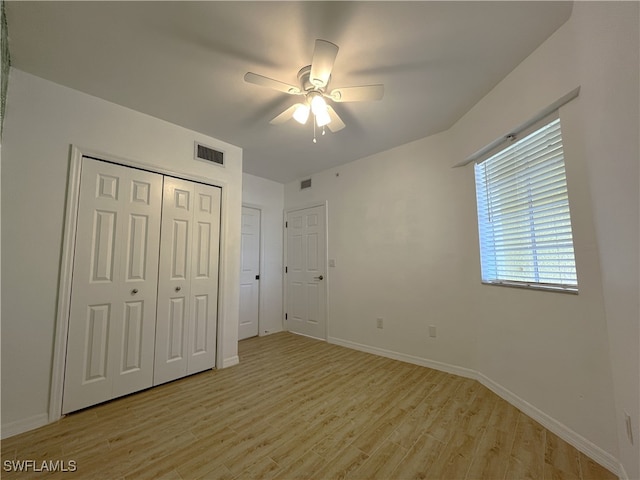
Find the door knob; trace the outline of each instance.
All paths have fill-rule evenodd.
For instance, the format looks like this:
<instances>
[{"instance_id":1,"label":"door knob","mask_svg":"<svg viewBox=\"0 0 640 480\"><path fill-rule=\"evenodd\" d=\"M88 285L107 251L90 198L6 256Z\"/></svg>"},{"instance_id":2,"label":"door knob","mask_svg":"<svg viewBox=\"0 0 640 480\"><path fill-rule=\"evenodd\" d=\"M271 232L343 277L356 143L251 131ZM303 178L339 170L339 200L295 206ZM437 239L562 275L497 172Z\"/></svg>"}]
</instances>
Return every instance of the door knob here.
<instances>
[{"instance_id":1,"label":"door knob","mask_svg":"<svg viewBox=\"0 0 640 480\"><path fill-rule=\"evenodd\" d=\"M178 292L182 289L180 288L182 287L178 286L176 288L175 286L175 291Z\"/></svg>"},{"instance_id":2,"label":"door knob","mask_svg":"<svg viewBox=\"0 0 640 480\"><path fill-rule=\"evenodd\" d=\"M138 293L138 289L135 289L135 288L131 290L131 294L134 295Z\"/></svg>"},{"instance_id":3,"label":"door knob","mask_svg":"<svg viewBox=\"0 0 640 480\"><path fill-rule=\"evenodd\" d=\"M323 275L321 275L317 277L314 277L315 280L323 280L324 276L323 278Z\"/></svg>"}]
</instances>

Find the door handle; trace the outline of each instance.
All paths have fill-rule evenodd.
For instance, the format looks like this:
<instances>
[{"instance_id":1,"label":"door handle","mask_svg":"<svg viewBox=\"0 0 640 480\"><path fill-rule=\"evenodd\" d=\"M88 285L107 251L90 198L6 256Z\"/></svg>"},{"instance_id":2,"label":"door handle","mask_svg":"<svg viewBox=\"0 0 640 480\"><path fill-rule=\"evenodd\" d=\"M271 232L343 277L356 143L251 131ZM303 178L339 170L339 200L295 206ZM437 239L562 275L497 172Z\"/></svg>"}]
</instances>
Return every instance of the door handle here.
<instances>
[{"instance_id":1,"label":"door handle","mask_svg":"<svg viewBox=\"0 0 640 480\"><path fill-rule=\"evenodd\" d=\"M175 291L178 292L182 289L180 288L182 287L178 286L176 288L175 286Z\"/></svg>"},{"instance_id":2,"label":"door handle","mask_svg":"<svg viewBox=\"0 0 640 480\"><path fill-rule=\"evenodd\" d=\"M138 293L138 289L135 289L135 288L131 290L131 294L134 295Z\"/></svg>"},{"instance_id":3,"label":"door handle","mask_svg":"<svg viewBox=\"0 0 640 480\"><path fill-rule=\"evenodd\" d=\"M321 275L317 277L314 277L315 280L323 280L324 276L323 278L323 275Z\"/></svg>"}]
</instances>

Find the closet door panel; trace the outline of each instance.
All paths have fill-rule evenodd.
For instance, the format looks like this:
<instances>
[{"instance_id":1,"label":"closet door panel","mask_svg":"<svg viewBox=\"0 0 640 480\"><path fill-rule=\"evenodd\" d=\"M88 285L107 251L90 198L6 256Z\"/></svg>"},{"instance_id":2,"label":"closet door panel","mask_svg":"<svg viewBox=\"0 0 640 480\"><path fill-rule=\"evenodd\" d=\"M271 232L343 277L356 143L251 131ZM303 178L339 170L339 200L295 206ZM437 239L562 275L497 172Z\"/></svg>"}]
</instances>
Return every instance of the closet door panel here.
<instances>
[{"instance_id":1,"label":"closet door panel","mask_svg":"<svg viewBox=\"0 0 640 480\"><path fill-rule=\"evenodd\" d=\"M194 188L195 203L194 207L192 265L190 288L190 297L191 311L189 335L188 365L187 374L193 373L215 367L216 347L218 286L218 271L220 224L220 214L221 192L219 188L195 183Z\"/></svg>"},{"instance_id":2,"label":"closet door panel","mask_svg":"<svg viewBox=\"0 0 640 480\"><path fill-rule=\"evenodd\" d=\"M152 381L157 271L157 254L159 246L160 215L162 192L162 176L100 161L84 158L81 175L74 261L63 402L63 412L67 413L127 393L149 387ZM144 203L140 201L141 193L134 195L135 185L145 185Z\"/></svg>"},{"instance_id":3,"label":"closet door panel","mask_svg":"<svg viewBox=\"0 0 640 480\"><path fill-rule=\"evenodd\" d=\"M113 370L115 374L113 381L113 397L131 393L152 386L153 380L156 316L158 261L162 199L162 175L127 168L132 176L124 184L122 208L123 233L118 239L122 251L121 262L121 276L119 297L123 299L120 305L122 319L114 333L118 355L113 357Z\"/></svg>"},{"instance_id":4,"label":"closet door panel","mask_svg":"<svg viewBox=\"0 0 640 480\"><path fill-rule=\"evenodd\" d=\"M164 177L164 188L160 251L155 358L154 384L160 384L186 375L188 356L188 334L190 310L189 294L191 270L194 191L194 183L170 177Z\"/></svg>"}]
</instances>

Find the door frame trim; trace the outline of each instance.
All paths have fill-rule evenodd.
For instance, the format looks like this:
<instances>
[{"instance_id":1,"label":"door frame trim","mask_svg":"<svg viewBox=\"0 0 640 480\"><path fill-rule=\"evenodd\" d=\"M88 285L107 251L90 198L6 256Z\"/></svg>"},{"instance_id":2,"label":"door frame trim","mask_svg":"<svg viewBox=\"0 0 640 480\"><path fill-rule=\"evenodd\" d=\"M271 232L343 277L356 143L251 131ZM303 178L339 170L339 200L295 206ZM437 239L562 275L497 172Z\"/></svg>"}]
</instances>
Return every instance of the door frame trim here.
<instances>
[{"instance_id":1,"label":"door frame trim","mask_svg":"<svg viewBox=\"0 0 640 480\"><path fill-rule=\"evenodd\" d=\"M324 211L324 229L325 245L323 262L325 274L325 281L323 283L325 302L324 315L324 336L323 340L327 341L329 337L329 317L328 313L329 299L329 289L330 275L328 275L328 258L329 242L328 219L329 211L328 200L306 203L295 207L285 208L283 216L283 265L287 267L288 249L288 237L286 223L290 213L297 211L315 207L323 207ZM283 271L283 312L282 316L283 330L288 331L285 316L287 308L288 292L288 274Z\"/></svg>"},{"instance_id":2,"label":"door frame trim","mask_svg":"<svg viewBox=\"0 0 640 480\"><path fill-rule=\"evenodd\" d=\"M261 330L261 323L264 312L264 297L262 289L265 268L264 267L264 259L265 255L264 250L265 245L264 236L264 230L263 226L264 212L265 207L261 205L248 202L242 202L242 207L251 208L260 211L259 251L259 262L260 278L258 286L258 336L263 336L264 334Z\"/></svg>"},{"instance_id":3,"label":"door frame trim","mask_svg":"<svg viewBox=\"0 0 640 480\"><path fill-rule=\"evenodd\" d=\"M76 236L82 158L86 156L103 161L205 184L221 188L220 236L218 282L218 316L216 338L216 367L220 368L224 363L223 353L221 348L223 323L225 308L223 291L224 287L221 279L225 278L225 263L223 254L226 250L226 231L227 215L226 210L228 190L226 182L172 170L149 164L78 146L71 144L70 149L69 168L67 180L66 205L65 207L62 244L55 325L53 357L49 401L48 421L53 422L63 417L62 405L71 298L71 289Z\"/></svg>"}]
</instances>

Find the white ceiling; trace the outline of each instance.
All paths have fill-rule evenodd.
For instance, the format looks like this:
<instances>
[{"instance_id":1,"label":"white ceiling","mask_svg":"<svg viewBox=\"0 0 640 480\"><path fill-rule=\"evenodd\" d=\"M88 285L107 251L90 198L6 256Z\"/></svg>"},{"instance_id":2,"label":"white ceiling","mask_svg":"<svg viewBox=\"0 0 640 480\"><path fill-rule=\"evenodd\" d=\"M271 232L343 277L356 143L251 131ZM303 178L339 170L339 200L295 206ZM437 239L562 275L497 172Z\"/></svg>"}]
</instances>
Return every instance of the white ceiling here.
<instances>
[{"instance_id":1,"label":"white ceiling","mask_svg":"<svg viewBox=\"0 0 640 480\"><path fill-rule=\"evenodd\" d=\"M7 2L6 7L13 67L214 137L244 148L244 171L283 183L445 130L454 123L552 33L570 17L572 2L264 2ZM297 85L297 70L310 63L316 38L327 39L340 47L332 74L331 87L384 83L385 97L378 102L333 104L347 126L335 134L328 132L313 145L311 121L304 127L293 121L276 127L268 122L299 98L243 82L247 70Z\"/></svg>"}]
</instances>

